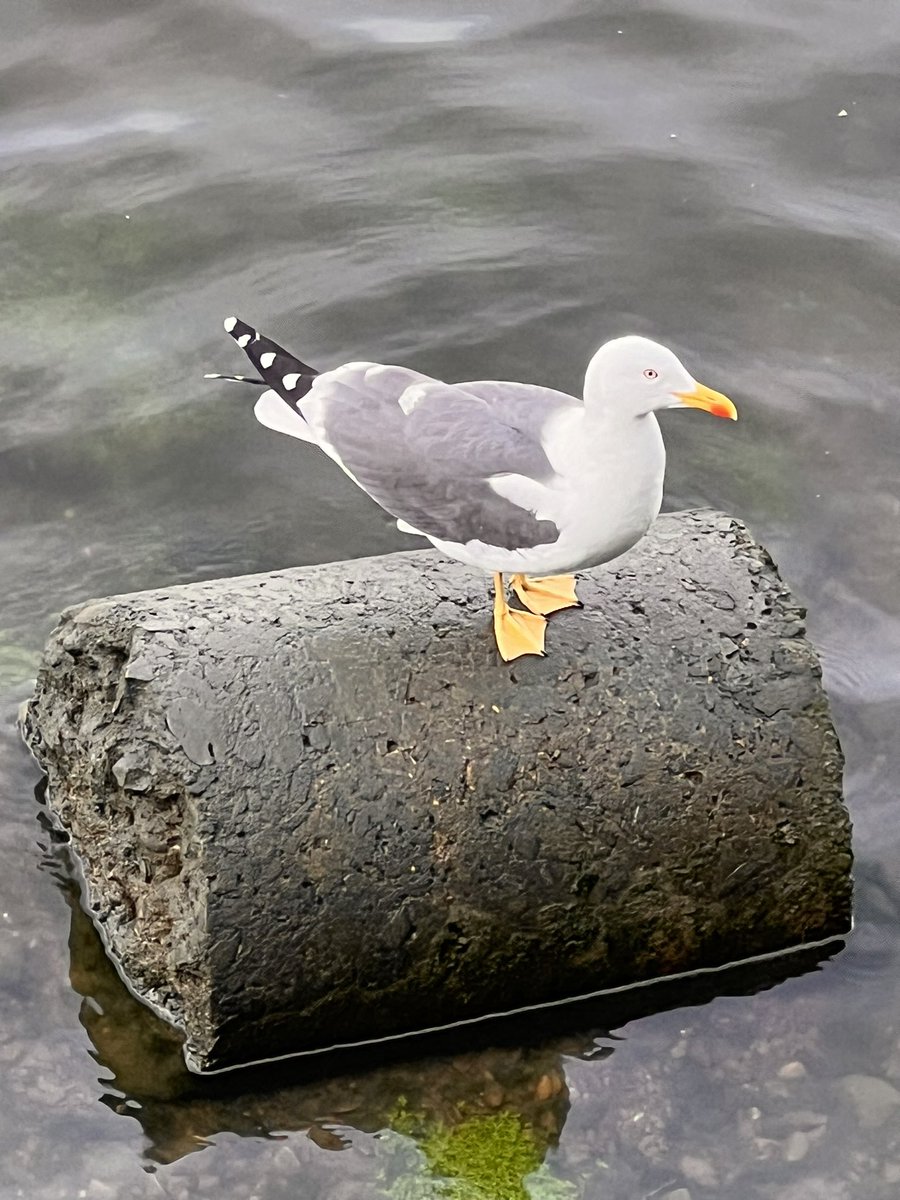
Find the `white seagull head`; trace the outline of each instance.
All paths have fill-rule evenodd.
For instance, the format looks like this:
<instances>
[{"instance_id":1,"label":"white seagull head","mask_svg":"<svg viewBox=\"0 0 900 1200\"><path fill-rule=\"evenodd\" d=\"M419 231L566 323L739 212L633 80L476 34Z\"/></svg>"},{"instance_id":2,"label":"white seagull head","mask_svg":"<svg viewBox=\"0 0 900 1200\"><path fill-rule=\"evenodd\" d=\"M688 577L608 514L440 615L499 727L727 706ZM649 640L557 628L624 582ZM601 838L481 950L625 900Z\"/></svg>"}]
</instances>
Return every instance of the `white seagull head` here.
<instances>
[{"instance_id":1,"label":"white seagull head","mask_svg":"<svg viewBox=\"0 0 900 1200\"><path fill-rule=\"evenodd\" d=\"M737 411L731 399L697 382L671 350L647 338L630 335L609 341L596 352L588 366L585 379L584 400L588 407L596 406L636 417L667 408L698 408L724 418L737 420Z\"/></svg>"}]
</instances>

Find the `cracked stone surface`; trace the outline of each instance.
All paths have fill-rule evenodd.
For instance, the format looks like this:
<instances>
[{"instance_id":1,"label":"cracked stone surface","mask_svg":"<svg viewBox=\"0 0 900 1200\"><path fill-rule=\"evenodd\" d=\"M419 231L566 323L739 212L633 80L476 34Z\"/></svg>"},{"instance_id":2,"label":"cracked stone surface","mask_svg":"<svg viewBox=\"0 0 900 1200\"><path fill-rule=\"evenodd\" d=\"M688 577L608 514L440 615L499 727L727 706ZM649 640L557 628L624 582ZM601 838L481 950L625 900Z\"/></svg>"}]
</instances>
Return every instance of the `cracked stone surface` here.
<instances>
[{"instance_id":1,"label":"cracked stone surface","mask_svg":"<svg viewBox=\"0 0 900 1200\"><path fill-rule=\"evenodd\" d=\"M115 597L68 609L50 640L25 722L26 739L49 777L49 800L83 865L91 911L109 950L136 994L185 1031L188 1063L204 1071L286 1052L376 1037L744 958L840 934L850 923L850 828L841 795L842 758L802 615L767 554L740 523L719 513L694 512L663 517L634 551L578 580L585 609L551 619L547 657L502 665L493 647L485 579L430 552L413 552Z\"/></svg>"}]
</instances>

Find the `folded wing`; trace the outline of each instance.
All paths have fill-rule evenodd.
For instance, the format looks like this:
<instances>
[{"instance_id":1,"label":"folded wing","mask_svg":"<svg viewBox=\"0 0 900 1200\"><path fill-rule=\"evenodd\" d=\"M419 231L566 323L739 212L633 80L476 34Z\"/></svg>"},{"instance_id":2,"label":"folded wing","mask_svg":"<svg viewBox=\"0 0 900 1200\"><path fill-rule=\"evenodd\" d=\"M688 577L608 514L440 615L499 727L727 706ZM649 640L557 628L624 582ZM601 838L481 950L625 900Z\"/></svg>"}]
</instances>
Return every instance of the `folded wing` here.
<instances>
[{"instance_id":1,"label":"folded wing","mask_svg":"<svg viewBox=\"0 0 900 1200\"><path fill-rule=\"evenodd\" d=\"M540 516L540 497L555 476L540 438L547 421L563 408L580 405L580 401L549 389L492 381L448 385L405 368L360 362L318 375L297 405L316 442L382 507L410 528L440 540L464 544L474 540L513 551L552 542L559 536L555 522ZM526 486L513 491L530 496L526 505L499 494L494 485L507 477L521 477Z\"/></svg>"}]
</instances>

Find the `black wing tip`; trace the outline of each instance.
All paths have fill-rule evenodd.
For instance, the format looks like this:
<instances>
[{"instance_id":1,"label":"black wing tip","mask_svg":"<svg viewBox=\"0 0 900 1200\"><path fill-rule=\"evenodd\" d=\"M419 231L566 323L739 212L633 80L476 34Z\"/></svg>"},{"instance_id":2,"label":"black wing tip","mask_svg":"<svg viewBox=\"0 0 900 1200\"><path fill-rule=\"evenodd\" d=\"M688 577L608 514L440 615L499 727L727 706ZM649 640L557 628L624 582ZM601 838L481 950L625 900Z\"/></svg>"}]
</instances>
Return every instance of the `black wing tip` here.
<instances>
[{"instance_id":1,"label":"black wing tip","mask_svg":"<svg viewBox=\"0 0 900 1200\"><path fill-rule=\"evenodd\" d=\"M237 343L241 349L246 349L250 342L259 339L259 334L254 328L236 316L228 316L223 323L224 329Z\"/></svg>"},{"instance_id":2,"label":"black wing tip","mask_svg":"<svg viewBox=\"0 0 900 1200\"><path fill-rule=\"evenodd\" d=\"M285 349L236 316L228 316L223 323L224 329L245 353L262 378L261 382L272 388L296 411L297 401L308 392L318 372ZM240 381L232 376L234 382Z\"/></svg>"}]
</instances>

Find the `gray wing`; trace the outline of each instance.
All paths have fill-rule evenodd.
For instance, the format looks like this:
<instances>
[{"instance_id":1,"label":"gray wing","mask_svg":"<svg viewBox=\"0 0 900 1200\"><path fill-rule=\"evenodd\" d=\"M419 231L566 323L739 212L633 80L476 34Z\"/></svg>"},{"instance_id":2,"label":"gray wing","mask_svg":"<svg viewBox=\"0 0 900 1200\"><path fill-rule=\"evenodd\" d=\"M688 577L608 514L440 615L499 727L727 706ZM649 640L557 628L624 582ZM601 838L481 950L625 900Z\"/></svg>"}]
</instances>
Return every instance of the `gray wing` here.
<instances>
[{"instance_id":1,"label":"gray wing","mask_svg":"<svg viewBox=\"0 0 900 1200\"><path fill-rule=\"evenodd\" d=\"M541 443L541 432L548 418L565 407L580 406L580 401L549 389L490 381L449 385L407 369L368 363L353 363L318 376L300 407L321 445L356 482L388 512L425 534L446 541L464 543L475 540L507 549L522 549L555 541L559 532L555 523L497 494L488 481L500 475L521 475L543 484L555 474Z\"/></svg>"}]
</instances>

